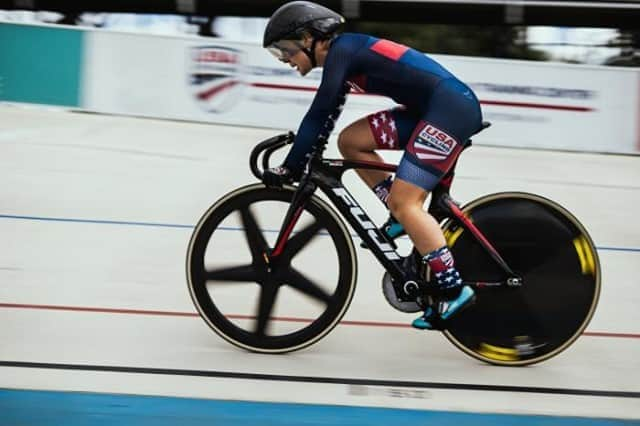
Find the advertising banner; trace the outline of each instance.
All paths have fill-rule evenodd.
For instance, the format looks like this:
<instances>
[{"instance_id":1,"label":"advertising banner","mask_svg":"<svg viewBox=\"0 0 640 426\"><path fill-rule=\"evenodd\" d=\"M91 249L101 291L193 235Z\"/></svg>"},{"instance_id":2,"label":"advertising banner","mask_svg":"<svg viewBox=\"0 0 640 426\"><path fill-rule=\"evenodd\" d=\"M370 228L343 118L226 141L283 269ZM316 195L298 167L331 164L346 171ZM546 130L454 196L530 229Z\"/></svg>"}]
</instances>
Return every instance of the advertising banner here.
<instances>
[{"instance_id":1,"label":"advertising banner","mask_svg":"<svg viewBox=\"0 0 640 426\"><path fill-rule=\"evenodd\" d=\"M163 37L95 31L87 34L83 107L94 111L296 130L313 98L321 77L321 70L317 69L303 78L292 68L278 62L258 45L225 42L219 39ZM640 108L640 70L625 69L432 55L474 89L482 103L484 118L492 122L494 126L477 137L476 142L492 145L627 153L640 152L639 112ZM352 92L336 127L336 131L363 115L390 107L394 103L387 98Z\"/></svg>"},{"instance_id":2,"label":"advertising banner","mask_svg":"<svg viewBox=\"0 0 640 426\"><path fill-rule=\"evenodd\" d=\"M260 45L228 42L214 38L163 36L63 27L0 23L0 101L27 102L67 106L98 112L237 125L296 130L313 99L323 73L318 68L303 78L295 70L275 60ZM473 139L476 143L503 146L620 153L640 153L640 69L585 66L550 63L432 55L435 59L472 87L481 101L485 120L491 121L493 126ZM334 134L351 122L365 115L395 105L390 99L363 93L351 93Z\"/></svg>"},{"instance_id":3,"label":"advertising banner","mask_svg":"<svg viewBox=\"0 0 640 426\"><path fill-rule=\"evenodd\" d=\"M227 43L215 39L159 37L151 37L103 32L95 32L88 35L87 43L89 47L86 62L83 104L87 109L104 112L116 112L137 115L295 130L311 102L321 77L321 70L317 69L302 79L295 70L276 61L264 48L249 44ZM351 96L340 123L357 118L369 112L393 105L392 101L376 96Z\"/></svg>"}]
</instances>

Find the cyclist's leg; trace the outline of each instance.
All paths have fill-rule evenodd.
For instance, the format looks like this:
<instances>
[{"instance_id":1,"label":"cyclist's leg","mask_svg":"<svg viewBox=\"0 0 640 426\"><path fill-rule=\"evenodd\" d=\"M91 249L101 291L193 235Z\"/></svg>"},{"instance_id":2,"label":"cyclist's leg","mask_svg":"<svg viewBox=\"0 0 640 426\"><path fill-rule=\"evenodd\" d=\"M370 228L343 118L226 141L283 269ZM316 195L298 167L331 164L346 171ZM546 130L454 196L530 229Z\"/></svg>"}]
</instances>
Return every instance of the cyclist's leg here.
<instances>
[{"instance_id":1,"label":"cyclist's leg","mask_svg":"<svg viewBox=\"0 0 640 426\"><path fill-rule=\"evenodd\" d=\"M382 111L362 118L347 126L339 135L338 144L340 151L345 159L363 161L382 162L383 160L375 151L380 149L393 150L399 150L404 148L419 118L407 112L404 108L399 107L389 110ZM372 189L385 205L392 182L390 173L378 170L357 170L356 171L366 184Z\"/></svg>"},{"instance_id":2,"label":"cyclist's leg","mask_svg":"<svg viewBox=\"0 0 640 426\"><path fill-rule=\"evenodd\" d=\"M403 226L413 243L417 251L423 256L446 245L446 241L438 222L428 213L423 208L425 202L429 192L413 183L409 182L402 177L397 176L393 184L389 200L389 207L393 215Z\"/></svg>"},{"instance_id":3,"label":"cyclist's leg","mask_svg":"<svg viewBox=\"0 0 640 426\"><path fill-rule=\"evenodd\" d=\"M343 157L347 160L381 162L383 161L379 154L376 153L377 145L370 131L368 122L366 116L352 123L348 126L339 134L338 141L338 147ZM371 188L388 177L390 173L378 170L368 170L356 169L356 171L363 181Z\"/></svg>"},{"instance_id":4,"label":"cyclist's leg","mask_svg":"<svg viewBox=\"0 0 640 426\"><path fill-rule=\"evenodd\" d=\"M462 281L458 272L455 268L453 259L437 221L422 208L428 194L453 165L469 137L479 129L481 124L481 114L478 101L470 90L461 83L453 80L444 82L433 95L422 119L416 127L410 139L399 167L389 199L389 206L393 215L399 220L409 235L418 251L429 265L448 302L441 305L439 313L445 320L473 300L473 290L468 287L462 287ZM434 313L427 310L424 316L414 322L414 326L421 328L432 328L428 318Z\"/></svg>"}]
</instances>

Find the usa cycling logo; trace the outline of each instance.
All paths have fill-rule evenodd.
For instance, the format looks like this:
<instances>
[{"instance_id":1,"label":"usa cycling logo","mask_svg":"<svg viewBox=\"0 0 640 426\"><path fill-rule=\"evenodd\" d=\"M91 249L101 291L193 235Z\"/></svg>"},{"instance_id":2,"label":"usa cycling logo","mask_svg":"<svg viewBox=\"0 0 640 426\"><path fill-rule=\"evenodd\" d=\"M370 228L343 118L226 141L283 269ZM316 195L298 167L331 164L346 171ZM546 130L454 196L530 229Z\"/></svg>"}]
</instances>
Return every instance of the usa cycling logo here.
<instances>
[{"instance_id":1,"label":"usa cycling logo","mask_svg":"<svg viewBox=\"0 0 640 426\"><path fill-rule=\"evenodd\" d=\"M444 160L451 153L457 142L453 138L443 131L427 123L418 136L418 138L414 145L416 152L416 156L421 159L427 159Z\"/></svg>"},{"instance_id":2,"label":"usa cycling logo","mask_svg":"<svg viewBox=\"0 0 640 426\"><path fill-rule=\"evenodd\" d=\"M242 51L230 48L218 46L203 46L191 48L190 57L189 84L194 98L199 105L208 112L223 112L229 110L240 99L243 88L242 74L244 66L244 55Z\"/></svg>"}]
</instances>

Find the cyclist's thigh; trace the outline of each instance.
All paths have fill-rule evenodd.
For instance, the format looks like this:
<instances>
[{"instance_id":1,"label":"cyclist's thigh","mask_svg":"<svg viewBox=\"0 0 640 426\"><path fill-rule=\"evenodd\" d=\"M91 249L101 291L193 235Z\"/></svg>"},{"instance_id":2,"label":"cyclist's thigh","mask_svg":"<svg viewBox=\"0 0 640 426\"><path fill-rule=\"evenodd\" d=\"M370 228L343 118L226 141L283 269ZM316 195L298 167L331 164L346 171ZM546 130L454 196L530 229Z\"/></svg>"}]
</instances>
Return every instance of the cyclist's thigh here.
<instances>
[{"instance_id":1,"label":"cyclist's thigh","mask_svg":"<svg viewBox=\"0 0 640 426\"><path fill-rule=\"evenodd\" d=\"M403 107L397 107L391 109L380 111L362 118L347 126L340 134L340 143L347 145L352 148L362 150L375 150L379 149L392 150L399 150L405 148L414 129L421 116L409 112Z\"/></svg>"},{"instance_id":2,"label":"cyclist's thigh","mask_svg":"<svg viewBox=\"0 0 640 426\"><path fill-rule=\"evenodd\" d=\"M460 82L453 80L443 82L432 96L428 106L414 130L406 147L405 153L398 168L397 177L415 185L427 191L431 191L452 166L471 136L480 129L482 120L479 102L471 90Z\"/></svg>"}]
</instances>

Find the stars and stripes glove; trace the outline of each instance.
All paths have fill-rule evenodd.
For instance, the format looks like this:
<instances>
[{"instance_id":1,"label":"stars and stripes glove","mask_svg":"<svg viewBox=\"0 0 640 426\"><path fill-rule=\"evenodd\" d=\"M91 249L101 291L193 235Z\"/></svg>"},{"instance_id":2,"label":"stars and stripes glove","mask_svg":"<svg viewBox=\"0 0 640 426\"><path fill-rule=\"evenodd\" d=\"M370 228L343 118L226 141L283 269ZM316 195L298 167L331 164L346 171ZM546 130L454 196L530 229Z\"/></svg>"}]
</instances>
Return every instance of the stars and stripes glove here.
<instances>
[{"instance_id":1,"label":"stars and stripes glove","mask_svg":"<svg viewBox=\"0 0 640 426\"><path fill-rule=\"evenodd\" d=\"M280 187L284 184L293 182L293 178L292 174L288 168L284 166L279 166L264 170L262 178L263 183L269 187Z\"/></svg>"}]
</instances>

